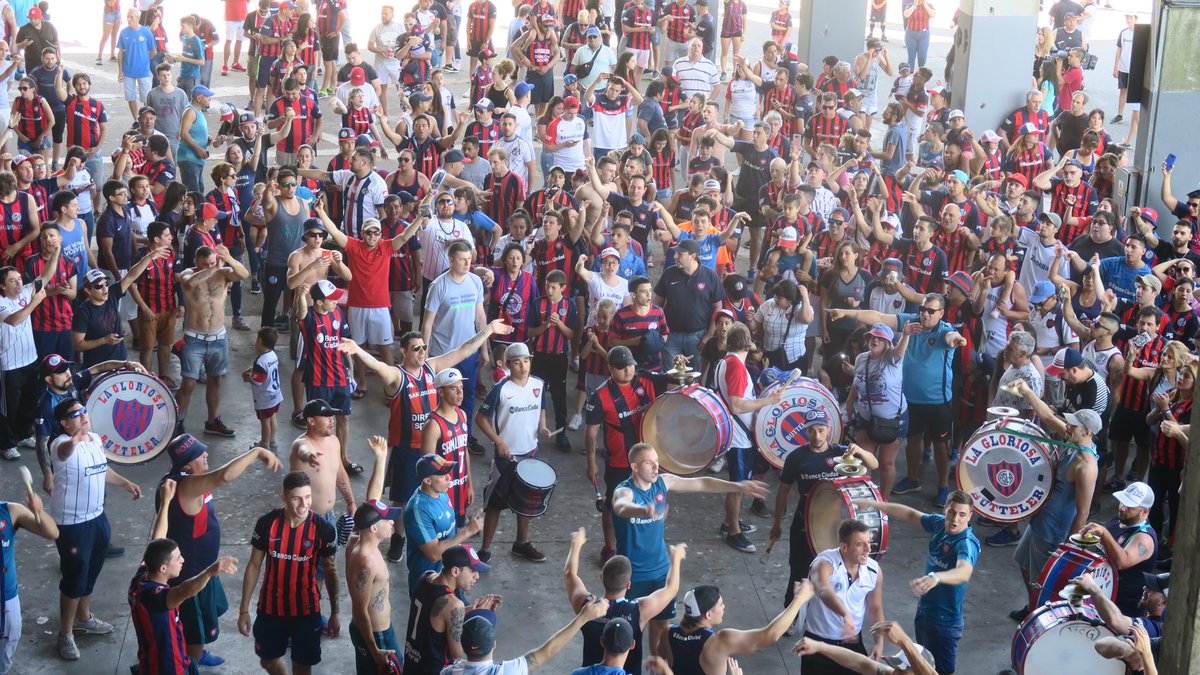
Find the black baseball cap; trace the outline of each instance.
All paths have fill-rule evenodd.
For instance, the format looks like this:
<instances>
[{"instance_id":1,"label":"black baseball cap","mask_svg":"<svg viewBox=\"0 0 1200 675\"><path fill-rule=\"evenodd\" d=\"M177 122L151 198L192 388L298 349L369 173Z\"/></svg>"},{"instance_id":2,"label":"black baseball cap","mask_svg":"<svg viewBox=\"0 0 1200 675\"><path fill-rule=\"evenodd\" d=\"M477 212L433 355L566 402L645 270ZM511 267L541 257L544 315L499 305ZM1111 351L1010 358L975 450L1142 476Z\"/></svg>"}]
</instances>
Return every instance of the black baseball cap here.
<instances>
[{"instance_id":1,"label":"black baseball cap","mask_svg":"<svg viewBox=\"0 0 1200 675\"><path fill-rule=\"evenodd\" d=\"M322 399L314 399L307 402L303 409L303 417L307 419L315 417L328 417L341 415L344 413L339 409L333 408L329 403Z\"/></svg>"}]
</instances>

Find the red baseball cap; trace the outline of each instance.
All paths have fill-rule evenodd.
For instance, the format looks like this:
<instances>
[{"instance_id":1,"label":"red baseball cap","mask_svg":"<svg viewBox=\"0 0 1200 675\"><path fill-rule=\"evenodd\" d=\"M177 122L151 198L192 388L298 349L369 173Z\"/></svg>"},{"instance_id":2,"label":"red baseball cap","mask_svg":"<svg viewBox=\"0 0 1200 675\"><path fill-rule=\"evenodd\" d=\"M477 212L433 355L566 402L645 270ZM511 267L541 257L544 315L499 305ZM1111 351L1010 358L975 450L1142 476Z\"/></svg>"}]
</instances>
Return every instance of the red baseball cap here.
<instances>
[{"instance_id":1,"label":"red baseball cap","mask_svg":"<svg viewBox=\"0 0 1200 675\"><path fill-rule=\"evenodd\" d=\"M575 96L567 96L563 101L564 108L576 110L580 108L580 103L579 99Z\"/></svg>"},{"instance_id":2,"label":"red baseball cap","mask_svg":"<svg viewBox=\"0 0 1200 675\"><path fill-rule=\"evenodd\" d=\"M216 220L219 216L219 211L215 205L211 203L206 203L202 206L201 215L202 220Z\"/></svg>"},{"instance_id":3,"label":"red baseball cap","mask_svg":"<svg viewBox=\"0 0 1200 675\"><path fill-rule=\"evenodd\" d=\"M39 6L33 6L29 11L27 17L31 20L39 20L43 18L43 14Z\"/></svg>"},{"instance_id":4,"label":"red baseball cap","mask_svg":"<svg viewBox=\"0 0 1200 675\"><path fill-rule=\"evenodd\" d=\"M363 68L359 67L354 67L350 73L350 83L355 86L363 86L366 82L365 72Z\"/></svg>"},{"instance_id":5,"label":"red baseball cap","mask_svg":"<svg viewBox=\"0 0 1200 675\"><path fill-rule=\"evenodd\" d=\"M1028 188L1028 178L1024 174L1016 173L1012 173L1004 180L1019 183L1023 188Z\"/></svg>"}]
</instances>

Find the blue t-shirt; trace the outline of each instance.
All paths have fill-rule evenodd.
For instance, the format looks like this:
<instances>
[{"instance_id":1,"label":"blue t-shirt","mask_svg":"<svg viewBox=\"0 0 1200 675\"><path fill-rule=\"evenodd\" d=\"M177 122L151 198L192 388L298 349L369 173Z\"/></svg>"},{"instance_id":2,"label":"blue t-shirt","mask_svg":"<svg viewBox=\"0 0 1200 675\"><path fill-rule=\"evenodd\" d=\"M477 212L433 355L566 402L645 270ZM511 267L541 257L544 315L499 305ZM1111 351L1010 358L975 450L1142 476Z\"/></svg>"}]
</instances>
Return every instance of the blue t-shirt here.
<instances>
[{"instance_id":1,"label":"blue t-shirt","mask_svg":"<svg viewBox=\"0 0 1200 675\"><path fill-rule=\"evenodd\" d=\"M665 578L671 566L665 540L665 522L667 499L665 483L661 476L646 491L639 489L631 478L619 483L616 490L628 489L632 492L634 503L639 506L655 505L655 516L648 518L627 518L613 517L618 553L629 558L632 568L631 582L651 581Z\"/></svg>"},{"instance_id":2,"label":"blue t-shirt","mask_svg":"<svg viewBox=\"0 0 1200 675\"><path fill-rule=\"evenodd\" d=\"M1136 277L1152 274L1150 266L1145 264L1139 269L1132 269L1127 265L1124 256L1117 256L1101 259L1099 270L1106 288L1111 289L1118 299L1132 303L1136 303Z\"/></svg>"},{"instance_id":3,"label":"blue t-shirt","mask_svg":"<svg viewBox=\"0 0 1200 675\"><path fill-rule=\"evenodd\" d=\"M199 37L195 35L190 39L181 35L182 47L182 53L186 58L204 60L205 56L205 46L203 41ZM179 75L180 79L199 79L201 75L201 66L192 63L180 62L180 71Z\"/></svg>"},{"instance_id":4,"label":"blue t-shirt","mask_svg":"<svg viewBox=\"0 0 1200 675\"><path fill-rule=\"evenodd\" d=\"M626 671L621 668L596 664L598 665L594 665L580 668L572 671L571 675L626 675Z\"/></svg>"},{"instance_id":5,"label":"blue t-shirt","mask_svg":"<svg viewBox=\"0 0 1200 675\"><path fill-rule=\"evenodd\" d=\"M38 95L46 100L50 108L56 115L65 112L66 101L59 98L55 88L55 84L58 71L62 69L63 73L62 78L67 87L69 94L72 74L60 64L52 70L46 70L43 66L39 65L27 73L38 85Z\"/></svg>"},{"instance_id":6,"label":"blue t-shirt","mask_svg":"<svg viewBox=\"0 0 1200 675\"><path fill-rule=\"evenodd\" d=\"M700 252L698 259L701 265L715 271L719 249L722 245L719 234L710 234L698 239L692 232L681 231L678 240L693 239L697 241L700 247ZM674 252L668 248L665 259L664 269L674 265Z\"/></svg>"},{"instance_id":7,"label":"blue t-shirt","mask_svg":"<svg viewBox=\"0 0 1200 675\"><path fill-rule=\"evenodd\" d=\"M928 547L929 553L925 569L926 574L948 571L957 567L959 561L966 561L975 567L982 547L970 527L955 536L947 535L945 528L945 516L936 514L921 516L921 527L932 535ZM955 585L939 584L918 600L917 616L929 619L944 625L961 625L963 621L963 601L967 588L966 584Z\"/></svg>"},{"instance_id":8,"label":"blue t-shirt","mask_svg":"<svg viewBox=\"0 0 1200 675\"><path fill-rule=\"evenodd\" d=\"M114 208L109 208L101 215L97 224L96 239L112 239L111 252L118 270L129 270L133 253L132 246L133 240L132 223L127 213L118 214ZM115 274L117 270L108 270ZM103 260L100 264L103 268Z\"/></svg>"},{"instance_id":9,"label":"blue t-shirt","mask_svg":"<svg viewBox=\"0 0 1200 675\"><path fill-rule=\"evenodd\" d=\"M618 275L628 281L637 276L648 276L644 260L636 254L633 244L631 243L627 248L625 256L619 262ZM597 256L593 265L593 273L600 273L601 269L601 258Z\"/></svg>"},{"instance_id":10,"label":"blue t-shirt","mask_svg":"<svg viewBox=\"0 0 1200 675\"><path fill-rule=\"evenodd\" d=\"M456 534L455 514L451 506L448 494L441 494L436 497L431 497L417 490L406 504L403 517L404 528L407 538L408 589L411 594L421 576L428 571L440 572L442 567L441 562L430 562L420 550L420 546L432 542L453 538Z\"/></svg>"},{"instance_id":11,"label":"blue t-shirt","mask_svg":"<svg viewBox=\"0 0 1200 675\"><path fill-rule=\"evenodd\" d=\"M885 175L894 177L897 171L905 165L907 153L906 151L907 141L904 131L897 126L889 128L885 134L883 145L885 151L889 145L894 145L895 149L890 160L880 160L881 172Z\"/></svg>"},{"instance_id":12,"label":"blue t-shirt","mask_svg":"<svg viewBox=\"0 0 1200 675\"><path fill-rule=\"evenodd\" d=\"M119 49L123 50L122 71L125 77L134 78L145 78L151 76L151 54L155 46L155 40L149 29L140 25L138 29L123 28L119 34L118 43Z\"/></svg>"},{"instance_id":13,"label":"blue t-shirt","mask_svg":"<svg viewBox=\"0 0 1200 675\"><path fill-rule=\"evenodd\" d=\"M903 392L909 404L926 405L938 405L952 401L953 365L953 350L945 344L945 335L956 331L949 323L943 321L930 332L916 335L910 338L903 369L904 381ZM898 314L898 328L901 332L907 323L918 321L918 314Z\"/></svg>"},{"instance_id":14,"label":"blue t-shirt","mask_svg":"<svg viewBox=\"0 0 1200 675\"><path fill-rule=\"evenodd\" d=\"M7 601L18 596L18 588L15 561L15 548L14 544L15 528L9 509L8 502L0 501L0 544L3 550L2 559L2 569L0 569L0 584L3 590L3 601Z\"/></svg>"}]
</instances>

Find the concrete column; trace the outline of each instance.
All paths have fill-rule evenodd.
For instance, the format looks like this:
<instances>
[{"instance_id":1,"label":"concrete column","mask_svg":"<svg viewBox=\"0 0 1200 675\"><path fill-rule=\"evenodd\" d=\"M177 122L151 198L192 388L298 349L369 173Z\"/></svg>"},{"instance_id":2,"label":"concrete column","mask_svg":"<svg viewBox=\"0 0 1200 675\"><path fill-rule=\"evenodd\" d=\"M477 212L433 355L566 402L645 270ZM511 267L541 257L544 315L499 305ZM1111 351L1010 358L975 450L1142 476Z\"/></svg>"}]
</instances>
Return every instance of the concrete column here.
<instances>
[{"instance_id":1,"label":"concrete column","mask_svg":"<svg viewBox=\"0 0 1200 675\"><path fill-rule=\"evenodd\" d=\"M815 76L820 73L822 58L831 55L837 55L852 61L854 56L863 51L867 27L867 0L803 0L799 8L796 53L802 63L806 63Z\"/></svg>"},{"instance_id":2,"label":"concrete column","mask_svg":"<svg viewBox=\"0 0 1200 675\"><path fill-rule=\"evenodd\" d=\"M951 107L963 110L973 127L979 130L997 128L1007 115L1024 104L1026 92L1032 87L1032 65L1036 39L1039 0L962 0L954 47L954 67L950 84L953 95Z\"/></svg>"},{"instance_id":3,"label":"concrete column","mask_svg":"<svg viewBox=\"0 0 1200 675\"><path fill-rule=\"evenodd\" d=\"M1200 461L1189 461L1182 482L1182 502L1180 506L1180 520L1175 531L1175 541L1169 597L1169 620L1166 625L1158 668L1160 675L1189 675L1196 672L1196 664L1200 664L1200 564L1195 553L1200 545L1200 506ZM1200 410L1193 410L1191 425L1197 428L1190 433L1189 453L1194 460L1200 452ZM1156 494L1157 499L1164 498Z\"/></svg>"}]
</instances>

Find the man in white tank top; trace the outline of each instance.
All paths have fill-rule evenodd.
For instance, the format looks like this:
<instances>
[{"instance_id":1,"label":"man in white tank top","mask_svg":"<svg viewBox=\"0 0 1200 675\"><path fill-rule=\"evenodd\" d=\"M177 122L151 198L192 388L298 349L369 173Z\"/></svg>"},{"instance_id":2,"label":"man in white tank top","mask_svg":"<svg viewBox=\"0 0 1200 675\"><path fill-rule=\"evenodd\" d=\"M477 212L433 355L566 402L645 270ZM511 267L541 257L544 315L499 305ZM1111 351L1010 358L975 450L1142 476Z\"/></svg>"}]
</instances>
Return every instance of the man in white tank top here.
<instances>
[{"instance_id":1,"label":"man in white tank top","mask_svg":"<svg viewBox=\"0 0 1200 675\"><path fill-rule=\"evenodd\" d=\"M882 572L877 562L869 557L871 546L871 534L867 525L858 520L846 519L839 527L839 544L837 548L825 550L816 557L810 569L809 579L813 582L818 602L809 603L804 626L804 637L847 648L862 654L866 654L861 635L864 625L871 626L884 620L882 597ZM802 657L801 668L803 672L836 672L836 665L819 654ZM877 641L871 657L878 659L882 652L882 641Z\"/></svg>"},{"instance_id":2,"label":"man in white tank top","mask_svg":"<svg viewBox=\"0 0 1200 675\"><path fill-rule=\"evenodd\" d=\"M1020 284L1015 283L1015 276L1009 271L1007 258L1002 254L995 254L989 260L987 265L982 272L983 278L982 291L972 299L975 311L981 316L984 328L982 352L993 357L997 356L1007 345L1009 322L1023 320L1029 318L1029 308L1024 287Z\"/></svg>"},{"instance_id":3,"label":"man in white tank top","mask_svg":"<svg viewBox=\"0 0 1200 675\"><path fill-rule=\"evenodd\" d=\"M1083 364L1093 371L1101 374L1110 390L1110 400L1119 401L1125 377L1125 359L1119 348L1114 345L1114 336L1121 327L1120 317L1110 312L1102 312L1096 321L1086 325L1078 320L1069 297L1063 308L1063 315L1068 324L1079 336L1084 345L1082 352Z\"/></svg>"}]
</instances>

